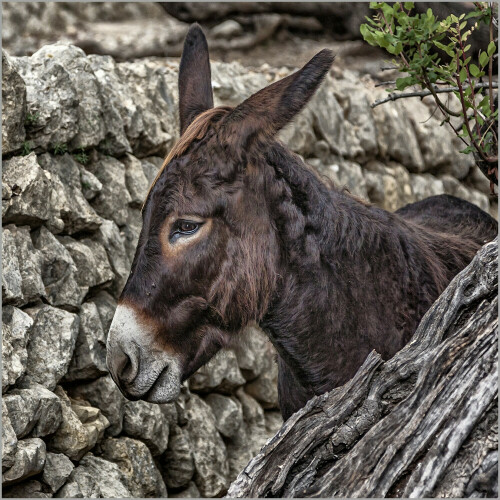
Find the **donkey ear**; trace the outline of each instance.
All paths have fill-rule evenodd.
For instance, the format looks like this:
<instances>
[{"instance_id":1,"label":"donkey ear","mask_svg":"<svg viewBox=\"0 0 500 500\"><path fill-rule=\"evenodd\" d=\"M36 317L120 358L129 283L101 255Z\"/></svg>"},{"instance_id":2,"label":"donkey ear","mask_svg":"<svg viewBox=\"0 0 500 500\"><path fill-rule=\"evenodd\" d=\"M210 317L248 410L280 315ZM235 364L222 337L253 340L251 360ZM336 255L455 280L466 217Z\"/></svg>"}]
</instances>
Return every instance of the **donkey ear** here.
<instances>
[{"instance_id":1,"label":"donkey ear","mask_svg":"<svg viewBox=\"0 0 500 500\"><path fill-rule=\"evenodd\" d=\"M179 95L180 131L181 135L196 117L199 114L213 107L213 97L211 85L211 74L207 41L201 27L196 23L190 27L185 39L179 70L179 79L178 83Z\"/></svg>"},{"instance_id":2,"label":"donkey ear","mask_svg":"<svg viewBox=\"0 0 500 500\"><path fill-rule=\"evenodd\" d=\"M231 137L237 137L244 145L261 133L272 137L293 118L306 104L318 88L328 71L334 59L332 52L328 49L324 49L313 57L303 68L291 75L266 87L250 97L238 106L227 116L226 121L228 128L228 132Z\"/></svg>"}]
</instances>

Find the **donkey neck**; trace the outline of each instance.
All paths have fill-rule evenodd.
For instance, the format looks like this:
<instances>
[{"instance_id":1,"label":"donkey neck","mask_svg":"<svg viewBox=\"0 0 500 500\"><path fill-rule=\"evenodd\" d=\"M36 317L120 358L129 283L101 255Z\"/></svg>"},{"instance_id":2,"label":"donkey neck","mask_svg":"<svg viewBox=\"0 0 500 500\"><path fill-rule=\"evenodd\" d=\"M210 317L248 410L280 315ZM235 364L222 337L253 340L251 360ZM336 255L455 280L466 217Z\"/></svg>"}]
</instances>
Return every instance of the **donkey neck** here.
<instances>
[{"instance_id":1,"label":"donkey neck","mask_svg":"<svg viewBox=\"0 0 500 500\"><path fill-rule=\"evenodd\" d=\"M353 376L371 350L376 349L386 360L404 345L415 328L419 310L418 285L423 269L413 265L413 258L418 246L412 228L397 216L358 201L343 191L329 189L308 169L284 149L276 148L268 160L287 184L290 200L281 195L273 210L282 245L281 280L272 303L261 324L279 353L279 385L280 405L285 418L304 405L309 398L343 384ZM428 307L423 299L422 306Z\"/></svg>"}]
</instances>

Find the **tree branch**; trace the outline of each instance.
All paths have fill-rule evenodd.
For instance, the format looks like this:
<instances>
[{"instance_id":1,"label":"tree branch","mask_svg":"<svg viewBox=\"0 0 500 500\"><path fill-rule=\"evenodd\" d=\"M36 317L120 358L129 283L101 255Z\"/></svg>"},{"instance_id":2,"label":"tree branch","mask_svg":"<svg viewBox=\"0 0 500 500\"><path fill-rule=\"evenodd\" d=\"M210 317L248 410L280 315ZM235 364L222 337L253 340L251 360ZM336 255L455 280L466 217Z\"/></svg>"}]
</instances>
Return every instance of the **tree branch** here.
<instances>
[{"instance_id":1,"label":"tree branch","mask_svg":"<svg viewBox=\"0 0 500 500\"><path fill-rule=\"evenodd\" d=\"M398 94L394 93L389 94L388 98L377 100L371 104L371 109L381 104L403 98L414 97L420 97L422 98L433 94L428 90L425 91L421 91L402 93ZM435 93L449 93L459 91L459 87L453 87L439 88L435 87L434 90ZM475 90L482 88L488 88L490 83L479 83L474 86ZM498 83L492 83L492 88L498 88Z\"/></svg>"}]
</instances>

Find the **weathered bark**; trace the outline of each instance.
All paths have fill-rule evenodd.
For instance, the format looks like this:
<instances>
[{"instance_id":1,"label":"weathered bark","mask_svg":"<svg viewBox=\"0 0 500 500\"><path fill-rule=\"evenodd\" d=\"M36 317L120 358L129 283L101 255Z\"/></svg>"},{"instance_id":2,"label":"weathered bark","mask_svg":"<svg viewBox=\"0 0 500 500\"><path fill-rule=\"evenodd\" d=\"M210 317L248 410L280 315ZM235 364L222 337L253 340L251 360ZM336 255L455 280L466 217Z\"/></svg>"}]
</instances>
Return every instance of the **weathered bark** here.
<instances>
[{"instance_id":1,"label":"weathered bark","mask_svg":"<svg viewBox=\"0 0 500 500\"><path fill-rule=\"evenodd\" d=\"M497 323L498 292L497 241L484 246L469 266L456 277L423 318L411 342L390 360L384 363L376 352L372 352L354 378L343 386L309 401L305 407L291 417L230 486L228 497L374 497L497 496L497 429L498 399L497 364L498 360Z\"/></svg>"}]
</instances>

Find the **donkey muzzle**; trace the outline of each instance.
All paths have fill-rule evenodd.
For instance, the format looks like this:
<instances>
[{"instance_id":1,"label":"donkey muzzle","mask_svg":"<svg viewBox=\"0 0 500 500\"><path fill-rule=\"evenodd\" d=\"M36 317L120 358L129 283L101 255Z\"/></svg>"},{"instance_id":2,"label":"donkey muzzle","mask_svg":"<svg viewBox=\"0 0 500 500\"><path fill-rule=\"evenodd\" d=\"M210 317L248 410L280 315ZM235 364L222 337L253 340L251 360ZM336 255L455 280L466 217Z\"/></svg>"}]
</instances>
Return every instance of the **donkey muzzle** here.
<instances>
[{"instance_id":1,"label":"donkey muzzle","mask_svg":"<svg viewBox=\"0 0 500 500\"><path fill-rule=\"evenodd\" d=\"M118 305L108 334L107 345L107 365L113 379L126 398L133 400L141 399L154 403L167 403L176 399L180 393L181 382L180 363L176 356L159 349L154 344L154 336L145 325L141 324L133 308L126 305Z\"/></svg>"}]
</instances>

